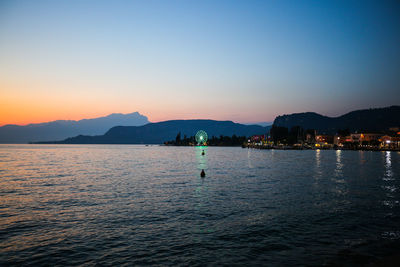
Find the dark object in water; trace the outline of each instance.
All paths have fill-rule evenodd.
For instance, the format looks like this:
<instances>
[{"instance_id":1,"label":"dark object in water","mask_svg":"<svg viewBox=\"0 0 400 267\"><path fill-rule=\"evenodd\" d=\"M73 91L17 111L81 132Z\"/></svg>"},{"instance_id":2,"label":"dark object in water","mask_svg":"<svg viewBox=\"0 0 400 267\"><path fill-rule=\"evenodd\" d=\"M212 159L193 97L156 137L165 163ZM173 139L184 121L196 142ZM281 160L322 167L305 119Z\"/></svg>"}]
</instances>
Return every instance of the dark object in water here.
<instances>
[{"instance_id":1,"label":"dark object in water","mask_svg":"<svg viewBox=\"0 0 400 267\"><path fill-rule=\"evenodd\" d=\"M205 155L205 154L204 150L203 150L201 155Z\"/></svg>"},{"instance_id":2,"label":"dark object in water","mask_svg":"<svg viewBox=\"0 0 400 267\"><path fill-rule=\"evenodd\" d=\"M205 177L205 172L203 168L200 174L201 177Z\"/></svg>"}]
</instances>

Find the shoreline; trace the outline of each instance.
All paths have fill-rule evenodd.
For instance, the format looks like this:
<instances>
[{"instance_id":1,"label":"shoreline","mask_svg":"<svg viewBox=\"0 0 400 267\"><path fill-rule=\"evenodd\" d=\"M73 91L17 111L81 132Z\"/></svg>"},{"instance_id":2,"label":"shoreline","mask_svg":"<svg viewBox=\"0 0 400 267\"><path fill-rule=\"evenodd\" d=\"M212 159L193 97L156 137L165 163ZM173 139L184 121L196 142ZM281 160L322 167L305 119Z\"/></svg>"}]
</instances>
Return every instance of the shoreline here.
<instances>
[{"instance_id":1,"label":"shoreline","mask_svg":"<svg viewBox=\"0 0 400 267\"><path fill-rule=\"evenodd\" d=\"M375 151L379 152L386 151L400 152L400 149L380 148L353 148L333 147L311 147L291 146L273 146L247 145L243 145L242 148L247 148L273 150L271 149L280 150L336 150L357 151Z\"/></svg>"},{"instance_id":2,"label":"shoreline","mask_svg":"<svg viewBox=\"0 0 400 267\"><path fill-rule=\"evenodd\" d=\"M382 148L360 148L354 149L356 148L327 147L293 146L274 146L252 145L246 145L206 145L206 147L236 147L256 149L265 150L334 150L357 151L371 151L382 152L387 151L400 152L400 148L396 149ZM142 143L140 144L118 143L80 143L82 144L76 143L52 143L1 143L0 145L131 145L150 146L154 146L177 147L198 147L195 145L184 145L150 144L146 144Z\"/></svg>"}]
</instances>

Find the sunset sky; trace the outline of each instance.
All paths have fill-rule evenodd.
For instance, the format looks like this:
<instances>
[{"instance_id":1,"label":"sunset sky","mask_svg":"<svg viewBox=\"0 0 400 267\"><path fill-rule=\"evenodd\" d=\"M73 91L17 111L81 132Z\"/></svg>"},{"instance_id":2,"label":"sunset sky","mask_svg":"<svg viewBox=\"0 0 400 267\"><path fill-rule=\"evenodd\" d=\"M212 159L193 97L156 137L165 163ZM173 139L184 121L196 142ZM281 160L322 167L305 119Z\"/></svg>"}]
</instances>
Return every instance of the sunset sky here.
<instances>
[{"instance_id":1,"label":"sunset sky","mask_svg":"<svg viewBox=\"0 0 400 267\"><path fill-rule=\"evenodd\" d=\"M338 116L351 110L400 104L400 1L394 1L150 1L4 1L0 2L0 124L23 124L65 119L91 118L116 113L127 113L138 111L154 122L163 120L201 118L247 122L271 121L278 115L296 112L314 111L329 116Z\"/></svg>"}]
</instances>

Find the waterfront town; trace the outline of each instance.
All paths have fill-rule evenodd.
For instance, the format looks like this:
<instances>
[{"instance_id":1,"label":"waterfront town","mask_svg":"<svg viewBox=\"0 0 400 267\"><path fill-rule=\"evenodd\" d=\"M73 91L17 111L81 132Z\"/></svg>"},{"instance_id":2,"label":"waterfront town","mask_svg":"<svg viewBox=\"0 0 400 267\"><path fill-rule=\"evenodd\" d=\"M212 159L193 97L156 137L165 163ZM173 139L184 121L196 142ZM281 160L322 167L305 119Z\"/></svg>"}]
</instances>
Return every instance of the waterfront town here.
<instances>
[{"instance_id":1,"label":"waterfront town","mask_svg":"<svg viewBox=\"0 0 400 267\"><path fill-rule=\"evenodd\" d=\"M231 135L233 136L220 136L218 137L212 136L201 145L210 146L241 146L244 148L271 149L334 149L347 150L400 151L400 127L392 127L385 131L380 133L376 133L365 131L352 133L347 129L343 130L339 130L334 134L320 133L316 130L305 130L298 126L292 127L289 131L287 127L272 126L270 130L265 134L259 135L253 135L250 137ZM164 142L164 145L183 146L194 146L199 145L194 136L187 137L185 134L182 139L180 131L174 140Z\"/></svg>"},{"instance_id":2,"label":"waterfront town","mask_svg":"<svg viewBox=\"0 0 400 267\"><path fill-rule=\"evenodd\" d=\"M323 134L319 133L315 130L309 130L305 131L300 127L294 127L289 131L284 127L276 127L272 126L270 132L264 135L252 135L243 146L244 147L267 149L332 149L355 150L375 150L373 151L387 150L400 151L400 127L392 127L383 133L361 132L356 132L352 133L348 130L338 130L336 134Z\"/></svg>"}]
</instances>

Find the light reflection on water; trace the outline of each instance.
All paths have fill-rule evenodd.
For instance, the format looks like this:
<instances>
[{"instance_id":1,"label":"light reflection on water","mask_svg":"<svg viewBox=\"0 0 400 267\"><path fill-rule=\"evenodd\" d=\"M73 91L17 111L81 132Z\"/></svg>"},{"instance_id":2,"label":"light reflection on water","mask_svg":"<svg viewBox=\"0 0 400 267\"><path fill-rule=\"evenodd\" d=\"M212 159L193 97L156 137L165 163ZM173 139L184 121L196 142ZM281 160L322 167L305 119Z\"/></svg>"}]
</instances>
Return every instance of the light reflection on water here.
<instances>
[{"instance_id":1,"label":"light reflection on water","mask_svg":"<svg viewBox=\"0 0 400 267\"><path fill-rule=\"evenodd\" d=\"M393 176L391 166L391 151L385 151L385 166L386 170L385 177L384 179L388 181L393 179Z\"/></svg>"},{"instance_id":2,"label":"light reflection on water","mask_svg":"<svg viewBox=\"0 0 400 267\"><path fill-rule=\"evenodd\" d=\"M399 193L400 153L390 152L326 151L322 150L308 151L260 150L236 148L135 146L80 145L0 145L0 265L41 265L45 264L58 265L116 265L127 263L135 265L214 265L262 265L267 262L272 265L319 265L341 263L349 265L358 265L399 251L400 216ZM201 169L206 170L206 178L199 177Z\"/></svg>"},{"instance_id":3,"label":"light reflection on water","mask_svg":"<svg viewBox=\"0 0 400 267\"><path fill-rule=\"evenodd\" d=\"M340 150L336 150L335 153L336 158L336 162L333 179L330 179L334 182L333 189L336 193L340 195L344 195L348 193L348 189L347 182L343 174L344 163L342 159L342 151Z\"/></svg>"},{"instance_id":4,"label":"light reflection on water","mask_svg":"<svg viewBox=\"0 0 400 267\"><path fill-rule=\"evenodd\" d=\"M318 149L316 150L315 151L315 179L317 180L321 178L322 177L321 160L321 151L322 150Z\"/></svg>"},{"instance_id":5,"label":"light reflection on water","mask_svg":"<svg viewBox=\"0 0 400 267\"><path fill-rule=\"evenodd\" d=\"M336 164L335 175L336 177L340 177L344 176L342 175L343 163L341 161L341 155L342 151L340 150L336 150Z\"/></svg>"},{"instance_id":6,"label":"light reflection on water","mask_svg":"<svg viewBox=\"0 0 400 267\"><path fill-rule=\"evenodd\" d=\"M247 151L248 152L247 155L248 164L248 168L253 168L251 157L251 151L253 151L253 150L248 148Z\"/></svg>"},{"instance_id":7,"label":"light reflection on water","mask_svg":"<svg viewBox=\"0 0 400 267\"><path fill-rule=\"evenodd\" d=\"M392 170L391 151L386 151L384 155L385 161L385 171L382 179L385 183L381 186L384 190L386 198L383 201L383 205L388 207L390 209L387 214L388 216L392 216L393 214L394 213L390 210L392 209L400 204L399 199L395 196L397 196L398 187L398 183L395 182L395 178L394 174Z\"/></svg>"},{"instance_id":8,"label":"light reflection on water","mask_svg":"<svg viewBox=\"0 0 400 267\"><path fill-rule=\"evenodd\" d=\"M206 146L195 146L195 151L196 157L198 164L198 166L199 174L202 169L207 170L207 165L208 147Z\"/></svg>"}]
</instances>

